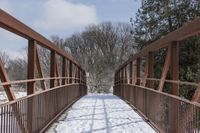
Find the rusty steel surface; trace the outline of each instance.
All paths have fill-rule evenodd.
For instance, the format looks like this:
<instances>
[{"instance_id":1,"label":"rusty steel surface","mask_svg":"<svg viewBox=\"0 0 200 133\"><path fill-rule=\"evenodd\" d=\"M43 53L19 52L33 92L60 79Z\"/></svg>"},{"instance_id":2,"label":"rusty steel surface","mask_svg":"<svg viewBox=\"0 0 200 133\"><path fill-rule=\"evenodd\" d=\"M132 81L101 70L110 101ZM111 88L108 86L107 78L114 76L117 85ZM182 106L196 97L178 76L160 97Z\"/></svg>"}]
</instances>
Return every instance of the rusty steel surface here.
<instances>
[{"instance_id":1,"label":"rusty steel surface","mask_svg":"<svg viewBox=\"0 0 200 133\"><path fill-rule=\"evenodd\" d=\"M199 126L200 118L200 104L198 103L194 103L192 102L176 96L162 92L157 91L150 88L140 86L136 85L125 84L121 84L121 85L114 86L114 94L120 97L125 100L129 101L141 114L145 116L145 118L149 120L159 131L167 133L175 133L182 132L195 133L199 132L200 128ZM176 120L175 122L174 117L175 116L170 113L174 113L174 105L175 103L177 108L175 108L178 112L175 118ZM188 112L189 109L192 112ZM189 126L184 126L187 125Z\"/></svg>"},{"instance_id":2,"label":"rusty steel surface","mask_svg":"<svg viewBox=\"0 0 200 133\"><path fill-rule=\"evenodd\" d=\"M1 82L10 82L8 75L0 58L0 76ZM16 98L12 90L11 89L10 85L3 85L4 88L8 98L10 101L17 99Z\"/></svg>"},{"instance_id":3,"label":"rusty steel surface","mask_svg":"<svg viewBox=\"0 0 200 133\"><path fill-rule=\"evenodd\" d=\"M38 78L26 80L22 80L12 81L0 83L0 86L3 86L15 84L26 83L30 82L43 81L54 79L55 80L59 80L57 79L61 80L65 79L66 81L70 79L75 80L75 79L80 81L80 83L85 83L86 84L85 80L77 78L71 77L50 77L48 78Z\"/></svg>"},{"instance_id":4,"label":"rusty steel surface","mask_svg":"<svg viewBox=\"0 0 200 133\"><path fill-rule=\"evenodd\" d=\"M46 126L50 124L50 122L54 122L51 120L54 119L63 109L69 105L75 100L86 94L86 88L85 84L72 84L70 85L65 85L47 90L43 92L31 95L28 96L6 104L0 106L1 121L0 128L0 132L3 133L19 133L23 132L20 127L20 125L23 125L27 132L33 133L37 133L45 129L43 128L47 128ZM29 121L30 117L30 112L27 111L30 105L29 103L32 103L32 121ZM18 122L16 117L14 113L15 113L14 108L18 107L18 118L20 118L22 122Z\"/></svg>"},{"instance_id":5,"label":"rusty steel surface","mask_svg":"<svg viewBox=\"0 0 200 133\"><path fill-rule=\"evenodd\" d=\"M0 105L0 133L33 133L44 132L47 127L66 109L75 101L83 96L87 94L86 77L86 72L80 65L75 58L70 55L63 50L59 48L47 39L24 24L0 9L0 27L11 32L16 34L28 40L28 50L27 79L14 81L11 81L1 60L0 61L0 79L1 81L0 86L4 88L9 102ZM43 46L42 47L51 51L50 60L50 77L44 77L43 69L43 65L40 60L41 59L37 45ZM26 93L27 91L27 96L20 98L16 99L13 89L13 84L27 83ZM36 91L36 81L39 81L41 85L41 91ZM59 74L58 65L61 65L62 70L61 75ZM55 57L61 57L63 63L59 64L58 58ZM38 74L39 78L35 78L38 76L35 74ZM47 88L48 85L51 86Z\"/></svg>"},{"instance_id":6,"label":"rusty steel surface","mask_svg":"<svg viewBox=\"0 0 200 133\"><path fill-rule=\"evenodd\" d=\"M133 56L131 57L124 63L118 68L118 70L123 67L131 61L135 60L139 57L145 56L146 55L150 52L154 52L162 48L168 47L171 43L175 42L179 42L189 37L196 35L200 33L200 18L198 18L194 20L185 24L180 28L170 33L158 40L150 44L146 47L141 50L141 51L137 53Z\"/></svg>"},{"instance_id":7,"label":"rusty steel surface","mask_svg":"<svg viewBox=\"0 0 200 133\"><path fill-rule=\"evenodd\" d=\"M157 128L162 132L173 133L179 133L190 132L195 133L200 131L200 113L199 115L200 109L200 87L199 83L184 81L179 81L179 45L181 45L180 41L197 34L200 32L200 19L198 18L186 24L180 28L172 32L142 49L141 51L132 56L116 70L115 74L115 78L114 94L129 102L130 103ZM153 56L162 48L166 48L166 55L165 57L161 75L159 78L154 78L155 73L154 66L157 59ZM192 97L192 100L190 101L179 97L179 85L188 85L196 88L195 92ZM169 91L163 92L166 83L169 84ZM135 66L134 70L132 66L134 61ZM166 79L168 73L170 79ZM155 81L158 83L156 88ZM130 69L126 70L128 65ZM130 75L126 76L128 72ZM128 80L130 82L125 82ZM142 65L144 68L143 70Z\"/></svg>"}]
</instances>

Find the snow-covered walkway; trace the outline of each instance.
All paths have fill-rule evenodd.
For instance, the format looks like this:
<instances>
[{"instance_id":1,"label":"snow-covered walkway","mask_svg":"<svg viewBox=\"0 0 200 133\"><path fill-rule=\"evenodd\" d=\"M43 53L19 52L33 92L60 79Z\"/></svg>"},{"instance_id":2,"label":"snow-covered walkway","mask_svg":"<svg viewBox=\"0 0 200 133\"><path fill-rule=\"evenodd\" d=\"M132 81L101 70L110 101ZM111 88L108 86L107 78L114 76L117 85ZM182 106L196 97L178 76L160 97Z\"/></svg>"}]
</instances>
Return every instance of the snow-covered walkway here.
<instances>
[{"instance_id":1,"label":"snow-covered walkway","mask_svg":"<svg viewBox=\"0 0 200 133\"><path fill-rule=\"evenodd\" d=\"M86 96L85 96L79 100L74 104L70 110L66 111L64 115L52 126L48 132L69 133L155 133L154 129L145 122L130 106L116 96L109 94L90 94Z\"/></svg>"}]
</instances>

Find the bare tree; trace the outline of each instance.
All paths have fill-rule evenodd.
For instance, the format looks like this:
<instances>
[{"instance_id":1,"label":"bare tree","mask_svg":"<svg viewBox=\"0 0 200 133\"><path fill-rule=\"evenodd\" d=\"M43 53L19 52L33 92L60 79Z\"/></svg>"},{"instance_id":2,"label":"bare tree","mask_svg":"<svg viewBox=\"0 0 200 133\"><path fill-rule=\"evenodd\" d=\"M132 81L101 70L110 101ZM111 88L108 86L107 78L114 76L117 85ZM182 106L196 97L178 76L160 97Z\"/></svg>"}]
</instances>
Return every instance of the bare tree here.
<instances>
[{"instance_id":1,"label":"bare tree","mask_svg":"<svg viewBox=\"0 0 200 133\"><path fill-rule=\"evenodd\" d=\"M130 32L131 28L129 24L123 23L113 24L109 22L105 22L98 25L91 25L86 28L86 30L81 33L75 34L63 41L63 39L56 39L56 43L57 41L61 45L69 48L72 54L78 59L89 74L88 83L90 87L90 91L95 92L93 91L100 92L109 92L113 82L114 71L116 70L118 66L132 54L135 52L134 46L134 42L132 34Z\"/></svg>"},{"instance_id":2,"label":"bare tree","mask_svg":"<svg viewBox=\"0 0 200 133\"><path fill-rule=\"evenodd\" d=\"M8 55L8 53L7 55L4 51L0 51L0 58L3 64L3 65L7 65L7 63L8 63L10 59Z\"/></svg>"}]
</instances>

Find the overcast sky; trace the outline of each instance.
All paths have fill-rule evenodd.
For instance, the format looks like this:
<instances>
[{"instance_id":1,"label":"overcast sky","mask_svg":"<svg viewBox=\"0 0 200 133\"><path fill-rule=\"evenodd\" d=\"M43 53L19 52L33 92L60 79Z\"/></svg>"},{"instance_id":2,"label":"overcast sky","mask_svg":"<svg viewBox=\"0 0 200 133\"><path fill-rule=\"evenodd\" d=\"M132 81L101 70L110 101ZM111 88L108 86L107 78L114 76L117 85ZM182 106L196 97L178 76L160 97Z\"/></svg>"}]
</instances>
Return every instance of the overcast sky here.
<instances>
[{"instance_id":1,"label":"overcast sky","mask_svg":"<svg viewBox=\"0 0 200 133\"><path fill-rule=\"evenodd\" d=\"M0 0L0 8L7 12L24 23L32 28L47 38L49 38L53 35L57 35L61 37L68 37L74 33L83 31L86 25L93 24L97 24L105 21L118 22L129 22L130 17L134 18L137 11L141 4L139 0L79 0ZM26 46L27 41L15 35L5 31L0 28L0 34L1 38L0 45L1 50L6 51L13 58L19 57L20 50Z\"/></svg>"}]
</instances>

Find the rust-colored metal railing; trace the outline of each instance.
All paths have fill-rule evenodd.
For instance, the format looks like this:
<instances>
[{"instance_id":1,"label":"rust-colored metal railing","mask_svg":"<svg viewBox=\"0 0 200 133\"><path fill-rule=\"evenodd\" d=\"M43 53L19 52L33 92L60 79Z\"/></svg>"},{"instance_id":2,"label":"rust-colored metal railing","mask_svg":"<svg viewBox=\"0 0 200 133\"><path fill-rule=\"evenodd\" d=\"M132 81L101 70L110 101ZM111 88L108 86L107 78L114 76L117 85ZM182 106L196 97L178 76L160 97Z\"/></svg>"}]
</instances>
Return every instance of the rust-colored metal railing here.
<instances>
[{"instance_id":1,"label":"rust-colored metal railing","mask_svg":"<svg viewBox=\"0 0 200 133\"><path fill-rule=\"evenodd\" d=\"M200 129L199 123L200 121L200 105L199 103L195 103L173 95L162 92L160 92L151 88L149 88L141 86L128 84L123 84L115 86L114 94L120 97L125 100L129 103L134 106L137 111L146 118L146 120L150 122L150 124L158 130L158 131L168 133L185 132L190 133L198 133Z\"/></svg>"},{"instance_id":2,"label":"rust-colored metal railing","mask_svg":"<svg viewBox=\"0 0 200 133\"><path fill-rule=\"evenodd\" d=\"M200 103L200 84L191 82L181 81L179 79L179 46L183 40L189 37L200 34L200 18L186 24L182 27L149 45L133 56L132 56L123 64L118 69L115 74L115 79L114 94L120 97L125 100L131 104L155 127L161 132L172 133L181 133L200 132ZM156 63L154 55L161 49L166 49L166 55L160 79L154 77L155 74L154 67ZM191 101L185 99L180 97L179 90L179 85L185 85L189 86L196 87L196 89ZM170 92L163 92L164 86L167 82L169 91ZM170 76L170 79L166 79L168 72ZM144 67L142 68L142 63L144 63Z\"/></svg>"},{"instance_id":3,"label":"rust-colored metal railing","mask_svg":"<svg viewBox=\"0 0 200 133\"><path fill-rule=\"evenodd\" d=\"M16 101L6 103L2 105L0 105L0 132L3 133L15 133L28 132L32 132L36 133L45 131L51 123L73 103L82 96L86 94L86 90L84 84L71 84L67 85L68 84L56 87L40 92L15 100ZM31 105L32 110L30 111L29 109ZM32 116L31 119L32 119L30 122L30 115ZM18 109L17 112L17 117L16 114L16 109Z\"/></svg>"},{"instance_id":4,"label":"rust-colored metal railing","mask_svg":"<svg viewBox=\"0 0 200 133\"><path fill-rule=\"evenodd\" d=\"M0 132L3 133L36 133L45 131L52 122L65 110L75 101L87 93L86 78L86 73L79 64L72 56L68 54L63 50L59 48L47 39L27 26L5 12L0 9L0 27L11 32L20 36L28 40L28 66L27 79L18 81L10 81L6 70L0 58L0 79L1 80L0 87L3 87L6 93L9 102L0 105ZM44 77L43 71L43 67L41 61L39 51L37 47L38 45L49 50L50 52L50 77ZM13 84L23 84L27 84L27 96L17 99L14 92L12 88ZM36 92L36 82L40 81L41 91ZM58 67L58 62L57 57L59 57L63 60L61 62ZM59 67L61 65L62 69L61 75L59 75ZM38 74L39 78L36 78L36 74ZM47 87L48 82L50 87Z\"/></svg>"}]
</instances>

